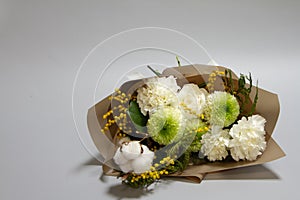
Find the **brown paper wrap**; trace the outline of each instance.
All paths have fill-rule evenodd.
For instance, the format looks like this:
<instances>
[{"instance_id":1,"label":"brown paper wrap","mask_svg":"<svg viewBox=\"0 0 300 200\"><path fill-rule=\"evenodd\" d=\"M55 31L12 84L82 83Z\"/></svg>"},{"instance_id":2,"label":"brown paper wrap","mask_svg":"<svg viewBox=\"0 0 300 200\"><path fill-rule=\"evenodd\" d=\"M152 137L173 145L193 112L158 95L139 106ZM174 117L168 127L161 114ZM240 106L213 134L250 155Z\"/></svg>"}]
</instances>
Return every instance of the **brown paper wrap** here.
<instances>
[{"instance_id":1,"label":"brown paper wrap","mask_svg":"<svg viewBox=\"0 0 300 200\"><path fill-rule=\"evenodd\" d=\"M262 115L267 121L265 126L267 143L267 148L259 158L255 161L223 162L208 162L198 165L188 166L183 172L179 172L169 175L169 176L186 178L194 182L200 183L207 173L211 173L226 170L261 164L275 160L285 156L285 154L276 142L271 137L278 118L280 109L278 97L277 95L259 88L258 91L259 97L256 108L256 113ZM117 176L120 173L107 166L113 166L112 158L116 149L116 147L114 139L115 129L111 130L111 135L107 135L104 137L100 130L106 122L103 120L102 116L110 109L111 103L107 97L89 109L87 118L88 126L91 136L97 148L104 159L103 166L103 172L107 175ZM224 71L225 68L220 66L196 65L168 68L161 74L164 76L172 75L177 77L178 84L182 85L188 82L193 83L200 84L207 81L210 73L215 70ZM122 85L122 91L130 90L134 90L145 83L141 80L136 80L134 81L129 81ZM216 80L216 87L218 87L218 80ZM235 74L233 78L238 78ZM252 94L252 98L254 98L254 94Z\"/></svg>"}]
</instances>

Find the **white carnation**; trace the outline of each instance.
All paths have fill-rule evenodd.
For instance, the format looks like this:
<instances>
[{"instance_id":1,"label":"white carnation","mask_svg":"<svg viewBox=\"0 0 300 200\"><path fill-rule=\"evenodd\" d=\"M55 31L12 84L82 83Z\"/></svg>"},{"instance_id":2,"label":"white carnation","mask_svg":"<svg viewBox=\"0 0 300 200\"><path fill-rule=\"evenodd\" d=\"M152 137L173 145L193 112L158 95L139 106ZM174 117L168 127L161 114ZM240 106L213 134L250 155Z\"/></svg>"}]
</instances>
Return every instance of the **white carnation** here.
<instances>
[{"instance_id":1,"label":"white carnation","mask_svg":"<svg viewBox=\"0 0 300 200\"><path fill-rule=\"evenodd\" d=\"M181 90L179 91L178 96L179 102L182 104L185 115L189 118L193 118L198 116L201 114L202 114L204 106L206 102L206 98L208 94L208 93L205 89L201 88L201 90L196 84L190 83L192 84L185 84Z\"/></svg>"},{"instance_id":2,"label":"white carnation","mask_svg":"<svg viewBox=\"0 0 300 200\"><path fill-rule=\"evenodd\" d=\"M176 95L177 91L181 88L177 85L176 80L173 76L168 76L170 77L153 78L147 81L145 87L142 87L137 90L137 103L138 103L142 113L147 116L147 112L152 112L156 110L157 108L165 106L177 106L178 104L178 99Z\"/></svg>"},{"instance_id":3,"label":"white carnation","mask_svg":"<svg viewBox=\"0 0 300 200\"><path fill-rule=\"evenodd\" d=\"M230 138L229 133L228 135L228 130L222 130L222 127L218 126L212 126L211 131L210 131L202 136L201 144L202 142L201 152L211 161L221 160L226 158L228 154L227 148Z\"/></svg>"},{"instance_id":4,"label":"white carnation","mask_svg":"<svg viewBox=\"0 0 300 200\"><path fill-rule=\"evenodd\" d=\"M248 121L245 117L238 121L238 124L233 125L229 133L233 139L229 142L230 153L233 159L237 161L242 160L247 160L251 161L256 160L257 157L262 154L266 147L265 132L264 128L266 120L262 116L258 115L254 115L250 117L248 117Z\"/></svg>"}]
</instances>

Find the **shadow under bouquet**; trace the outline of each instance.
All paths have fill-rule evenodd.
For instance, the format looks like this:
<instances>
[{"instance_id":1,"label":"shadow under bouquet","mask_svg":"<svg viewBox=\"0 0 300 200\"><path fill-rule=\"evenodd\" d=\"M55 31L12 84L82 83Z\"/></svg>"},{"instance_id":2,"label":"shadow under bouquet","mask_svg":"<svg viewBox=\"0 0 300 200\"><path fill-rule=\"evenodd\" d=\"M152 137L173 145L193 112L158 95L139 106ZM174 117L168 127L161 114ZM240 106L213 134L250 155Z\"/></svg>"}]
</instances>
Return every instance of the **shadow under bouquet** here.
<instances>
[{"instance_id":1,"label":"shadow under bouquet","mask_svg":"<svg viewBox=\"0 0 300 200\"><path fill-rule=\"evenodd\" d=\"M277 95L254 86L252 78L250 73L246 75L242 74L238 76L228 68L217 66L199 65L193 65L168 68L161 73L150 68L157 75L153 77L126 82L112 94L89 109L87 120L90 133L95 145L103 159L103 172L107 175L117 176L121 178L122 182L136 188L148 186L164 177L183 177L195 182L201 182L206 174L236 168L261 164L283 157L285 154L271 137L278 118L280 108Z\"/></svg>"}]
</instances>

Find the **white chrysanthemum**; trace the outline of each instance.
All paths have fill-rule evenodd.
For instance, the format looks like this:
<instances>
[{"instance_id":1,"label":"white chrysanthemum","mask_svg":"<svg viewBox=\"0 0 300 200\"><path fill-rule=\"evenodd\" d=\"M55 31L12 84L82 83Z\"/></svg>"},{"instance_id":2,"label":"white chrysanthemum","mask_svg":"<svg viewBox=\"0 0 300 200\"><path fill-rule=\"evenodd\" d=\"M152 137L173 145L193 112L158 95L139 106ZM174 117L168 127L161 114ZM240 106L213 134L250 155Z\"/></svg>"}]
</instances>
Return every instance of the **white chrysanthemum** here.
<instances>
[{"instance_id":1,"label":"white chrysanthemum","mask_svg":"<svg viewBox=\"0 0 300 200\"><path fill-rule=\"evenodd\" d=\"M154 152L150 151L148 147L139 143L139 141L131 141L127 143L123 143L121 147L118 148L113 158L115 162L125 174L132 171L138 174L142 173L146 171L150 170L154 156Z\"/></svg>"},{"instance_id":2,"label":"white chrysanthemum","mask_svg":"<svg viewBox=\"0 0 300 200\"><path fill-rule=\"evenodd\" d=\"M228 135L228 130L222 130L222 127L218 126L212 126L211 131L210 131L202 136L201 144L202 143L201 151L206 157L207 155L208 160L212 161L221 160L226 158L228 154L227 148L230 138L229 133Z\"/></svg>"},{"instance_id":3,"label":"white chrysanthemum","mask_svg":"<svg viewBox=\"0 0 300 200\"><path fill-rule=\"evenodd\" d=\"M262 154L266 147L265 132L264 128L266 120L262 116L258 115L254 115L250 117L248 117L248 121L245 117L238 121L238 124L233 125L229 133L233 139L229 142L229 146L232 158L237 161L242 160L247 160L251 161L256 160L257 157Z\"/></svg>"},{"instance_id":4,"label":"white chrysanthemum","mask_svg":"<svg viewBox=\"0 0 300 200\"><path fill-rule=\"evenodd\" d=\"M183 86L183 88L179 91L178 96L179 101L183 109L186 116L186 117L190 118L194 118L202 114L204 106L206 102L206 98L208 94L208 93L205 89L201 88L201 89L195 84L190 83L192 84L187 84Z\"/></svg>"},{"instance_id":5,"label":"white chrysanthemum","mask_svg":"<svg viewBox=\"0 0 300 200\"><path fill-rule=\"evenodd\" d=\"M137 104L138 102L140 108L143 115L147 115L147 112L152 112L156 110L157 108L165 106L177 106L178 104L178 99L176 95L178 90L181 88L177 85L176 80L173 76L168 77L154 78L153 78L147 81L145 87L142 87L137 90Z\"/></svg>"}]
</instances>

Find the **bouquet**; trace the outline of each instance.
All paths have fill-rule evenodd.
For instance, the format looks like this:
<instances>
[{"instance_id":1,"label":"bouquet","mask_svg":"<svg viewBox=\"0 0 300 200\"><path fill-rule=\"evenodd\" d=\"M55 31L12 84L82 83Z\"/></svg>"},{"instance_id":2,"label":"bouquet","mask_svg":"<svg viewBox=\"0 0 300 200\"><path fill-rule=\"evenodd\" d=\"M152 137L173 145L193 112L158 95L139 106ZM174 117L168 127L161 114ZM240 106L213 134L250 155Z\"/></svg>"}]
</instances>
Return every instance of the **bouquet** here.
<instances>
[{"instance_id":1,"label":"bouquet","mask_svg":"<svg viewBox=\"0 0 300 200\"><path fill-rule=\"evenodd\" d=\"M228 68L218 66L196 65L168 68L160 73L149 67L155 73L155 77L131 81L125 83L111 95L89 109L88 116L88 127L94 142L104 160L103 165L103 170L106 175L111 175L120 177L124 183L136 188L147 187L165 177L169 176L184 177L196 182L201 182L205 174L235 168L260 164L284 157L284 153L271 136L279 114L279 104L277 95L259 88L254 84L250 73L246 75L242 74L238 76Z\"/></svg>"}]
</instances>

